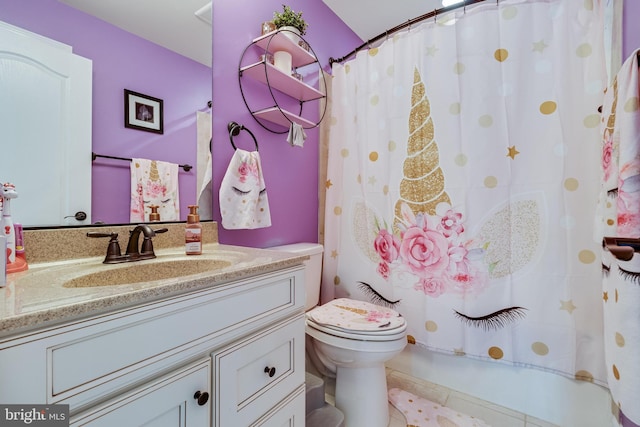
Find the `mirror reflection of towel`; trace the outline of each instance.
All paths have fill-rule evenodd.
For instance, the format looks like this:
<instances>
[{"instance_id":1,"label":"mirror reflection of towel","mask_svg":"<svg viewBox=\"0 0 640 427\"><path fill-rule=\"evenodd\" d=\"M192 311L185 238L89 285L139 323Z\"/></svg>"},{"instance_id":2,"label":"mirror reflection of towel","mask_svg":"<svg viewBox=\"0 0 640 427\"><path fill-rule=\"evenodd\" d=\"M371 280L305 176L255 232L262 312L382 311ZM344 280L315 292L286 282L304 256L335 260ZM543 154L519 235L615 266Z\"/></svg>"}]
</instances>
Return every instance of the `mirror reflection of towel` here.
<instances>
[{"instance_id":1,"label":"mirror reflection of towel","mask_svg":"<svg viewBox=\"0 0 640 427\"><path fill-rule=\"evenodd\" d=\"M149 222L150 205L159 205L160 221L178 221L180 216L178 182L178 164L153 160L134 158L131 163L130 169L131 175L131 190L130 223Z\"/></svg>"},{"instance_id":2,"label":"mirror reflection of towel","mask_svg":"<svg viewBox=\"0 0 640 427\"><path fill-rule=\"evenodd\" d=\"M271 226L271 221L267 195L262 172L259 153L256 151L252 152L236 149L221 183L219 194L219 201L222 220L222 226L226 229L253 229Z\"/></svg>"},{"instance_id":3,"label":"mirror reflection of towel","mask_svg":"<svg viewBox=\"0 0 640 427\"><path fill-rule=\"evenodd\" d=\"M207 112L202 112L198 111L196 114L197 138L197 203L199 207L200 220L211 220L213 217L213 199L212 176L212 158L210 150L212 141L211 128L211 114Z\"/></svg>"}]
</instances>

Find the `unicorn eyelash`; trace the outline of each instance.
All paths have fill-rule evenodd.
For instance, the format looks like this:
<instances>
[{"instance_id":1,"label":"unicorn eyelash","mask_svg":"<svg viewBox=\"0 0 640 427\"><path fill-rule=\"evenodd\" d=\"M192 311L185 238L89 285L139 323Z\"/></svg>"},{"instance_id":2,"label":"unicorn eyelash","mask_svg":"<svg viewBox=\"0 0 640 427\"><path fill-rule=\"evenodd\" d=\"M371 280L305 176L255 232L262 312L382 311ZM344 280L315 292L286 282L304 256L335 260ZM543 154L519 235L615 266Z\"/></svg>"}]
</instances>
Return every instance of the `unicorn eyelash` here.
<instances>
[{"instance_id":1,"label":"unicorn eyelash","mask_svg":"<svg viewBox=\"0 0 640 427\"><path fill-rule=\"evenodd\" d=\"M492 330L497 330L506 326L510 323L515 322L526 317L526 308L520 307L511 307L509 308L505 308L484 316L476 317L468 316L455 310L454 309L455 314L461 321L469 326L471 326L484 329L485 331Z\"/></svg>"},{"instance_id":2,"label":"unicorn eyelash","mask_svg":"<svg viewBox=\"0 0 640 427\"><path fill-rule=\"evenodd\" d=\"M636 284L640 285L640 273L636 272L632 272L627 270L625 270L619 267L619 273L624 279Z\"/></svg>"},{"instance_id":3,"label":"unicorn eyelash","mask_svg":"<svg viewBox=\"0 0 640 427\"><path fill-rule=\"evenodd\" d=\"M610 198L617 198L618 194L618 188L613 188L615 189L608 190L607 193L607 197Z\"/></svg>"},{"instance_id":4,"label":"unicorn eyelash","mask_svg":"<svg viewBox=\"0 0 640 427\"><path fill-rule=\"evenodd\" d=\"M394 307L402 301L400 300L392 301L387 299L379 293L373 289L370 285L364 282L359 282L358 287L368 296L372 303L376 304L390 308L396 308Z\"/></svg>"},{"instance_id":5,"label":"unicorn eyelash","mask_svg":"<svg viewBox=\"0 0 640 427\"><path fill-rule=\"evenodd\" d=\"M603 276L608 277L609 277L610 273L610 266L608 266L604 264L602 264L602 270Z\"/></svg>"},{"instance_id":6,"label":"unicorn eyelash","mask_svg":"<svg viewBox=\"0 0 640 427\"><path fill-rule=\"evenodd\" d=\"M261 190L260 189L259 195L263 195L266 191L266 188L265 188Z\"/></svg>"},{"instance_id":7,"label":"unicorn eyelash","mask_svg":"<svg viewBox=\"0 0 640 427\"><path fill-rule=\"evenodd\" d=\"M234 186L232 188L234 192L240 195L245 195L251 192L249 191L243 191Z\"/></svg>"}]
</instances>

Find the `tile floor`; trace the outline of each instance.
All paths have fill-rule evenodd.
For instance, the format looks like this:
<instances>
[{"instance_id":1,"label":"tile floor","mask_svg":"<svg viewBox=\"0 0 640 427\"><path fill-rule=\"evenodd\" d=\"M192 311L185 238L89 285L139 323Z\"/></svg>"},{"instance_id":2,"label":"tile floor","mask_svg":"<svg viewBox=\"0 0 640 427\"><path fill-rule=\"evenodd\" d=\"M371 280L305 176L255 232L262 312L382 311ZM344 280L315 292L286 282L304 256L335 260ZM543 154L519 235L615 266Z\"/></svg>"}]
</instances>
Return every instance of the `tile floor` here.
<instances>
[{"instance_id":1,"label":"tile floor","mask_svg":"<svg viewBox=\"0 0 640 427\"><path fill-rule=\"evenodd\" d=\"M387 369L387 382L388 388L398 388L468 415L480 418L492 427L558 427L553 424L540 420L519 412L487 402L454 390L416 378L395 370ZM401 412L389 403L389 409L391 417L389 427L406 427L406 422ZM335 383L327 380L325 384L326 398L327 402L335 404L334 395Z\"/></svg>"}]
</instances>

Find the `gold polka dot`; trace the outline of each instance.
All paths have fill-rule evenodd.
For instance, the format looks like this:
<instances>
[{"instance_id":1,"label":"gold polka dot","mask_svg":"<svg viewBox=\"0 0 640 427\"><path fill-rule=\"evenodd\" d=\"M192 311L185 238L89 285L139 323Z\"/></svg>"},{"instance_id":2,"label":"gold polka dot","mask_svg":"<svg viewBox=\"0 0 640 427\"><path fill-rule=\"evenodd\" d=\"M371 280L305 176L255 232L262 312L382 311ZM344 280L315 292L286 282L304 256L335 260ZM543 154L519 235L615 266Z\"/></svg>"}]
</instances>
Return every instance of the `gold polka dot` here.
<instances>
[{"instance_id":1,"label":"gold polka dot","mask_svg":"<svg viewBox=\"0 0 640 427\"><path fill-rule=\"evenodd\" d=\"M590 11L594 9L593 0L584 0L584 7L586 10L590 10Z\"/></svg>"},{"instance_id":2,"label":"gold polka dot","mask_svg":"<svg viewBox=\"0 0 640 427\"><path fill-rule=\"evenodd\" d=\"M493 122L492 116L487 114L480 117L478 121L479 125L484 128L487 128L492 126Z\"/></svg>"},{"instance_id":3,"label":"gold polka dot","mask_svg":"<svg viewBox=\"0 0 640 427\"><path fill-rule=\"evenodd\" d=\"M350 64L346 64L348 65L345 65L344 70L345 68L345 72L347 75L350 71Z\"/></svg>"},{"instance_id":4,"label":"gold polka dot","mask_svg":"<svg viewBox=\"0 0 640 427\"><path fill-rule=\"evenodd\" d=\"M375 151L371 151L369 155L369 160L373 162L377 161L379 157L378 153Z\"/></svg>"},{"instance_id":5,"label":"gold polka dot","mask_svg":"<svg viewBox=\"0 0 640 427\"><path fill-rule=\"evenodd\" d=\"M391 140L388 144L388 151L391 152L395 151L397 147L397 145L395 141Z\"/></svg>"},{"instance_id":6,"label":"gold polka dot","mask_svg":"<svg viewBox=\"0 0 640 427\"><path fill-rule=\"evenodd\" d=\"M332 125L332 126L337 124L338 122L338 118L334 116L333 116L331 117L330 118L330 125Z\"/></svg>"},{"instance_id":7,"label":"gold polka dot","mask_svg":"<svg viewBox=\"0 0 640 427\"><path fill-rule=\"evenodd\" d=\"M574 191L578 189L579 185L579 183L577 179L573 178L567 178L564 182L564 186L566 190L570 191Z\"/></svg>"},{"instance_id":8,"label":"gold polka dot","mask_svg":"<svg viewBox=\"0 0 640 427\"><path fill-rule=\"evenodd\" d=\"M616 365L614 364L613 363L612 368L613 374L616 380L620 380L620 373Z\"/></svg>"},{"instance_id":9,"label":"gold polka dot","mask_svg":"<svg viewBox=\"0 0 640 427\"><path fill-rule=\"evenodd\" d=\"M412 337L414 336L408 334L407 336L407 340L409 344L415 344L416 342L415 337Z\"/></svg>"},{"instance_id":10,"label":"gold polka dot","mask_svg":"<svg viewBox=\"0 0 640 427\"><path fill-rule=\"evenodd\" d=\"M517 15L517 8L513 6L512 6L504 8L502 14L502 18L506 20L514 19Z\"/></svg>"},{"instance_id":11,"label":"gold polka dot","mask_svg":"<svg viewBox=\"0 0 640 427\"><path fill-rule=\"evenodd\" d=\"M499 62L503 62L507 59L508 55L509 55L507 50L502 48L498 49L494 52L494 58Z\"/></svg>"},{"instance_id":12,"label":"gold polka dot","mask_svg":"<svg viewBox=\"0 0 640 427\"><path fill-rule=\"evenodd\" d=\"M587 128L595 128L599 126L600 120L600 115L596 114L592 114L585 117L583 121L583 125Z\"/></svg>"},{"instance_id":13,"label":"gold polka dot","mask_svg":"<svg viewBox=\"0 0 640 427\"><path fill-rule=\"evenodd\" d=\"M436 322L432 321L428 321L426 322L425 323L425 329L429 332L436 332L438 328L438 326Z\"/></svg>"},{"instance_id":14,"label":"gold polka dot","mask_svg":"<svg viewBox=\"0 0 640 427\"><path fill-rule=\"evenodd\" d=\"M371 48L373 49L369 49L368 54L373 57L375 57L378 53L378 48Z\"/></svg>"},{"instance_id":15,"label":"gold polka dot","mask_svg":"<svg viewBox=\"0 0 640 427\"><path fill-rule=\"evenodd\" d=\"M488 353L488 355L492 358L496 360L502 359L504 355L503 351L498 347L494 347L496 346L489 348Z\"/></svg>"},{"instance_id":16,"label":"gold polka dot","mask_svg":"<svg viewBox=\"0 0 640 427\"><path fill-rule=\"evenodd\" d=\"M549 349L547 345L541 342L534 342L531 347L534 353L538 355L543 356L547 355L549 351Z\"/></svg>"},{"instance_id":17,"label":"gold polka dot","mask_svg":"<svg viewBox=\"0 0 640 427\"><path fill-rule=\"evenodd\" d=\"M621 333L617 332L616 331L615 337L615 341L617 346L622 347L626 346L625 345L625 341L624 337Z\"/></svg>"},{"instance_id":18,"label":"gold polka dot","mask_svg":"<svg viewBox=\"0 0 640 427\"><path fill-rule=\"evenodd\" d=\"M389 187L388 185L384 185L383 188L383 193L384 195L388 195L389 191Z\"/></svg>"},{"instance_id":19,"label":"gold polka dot","mask_svg":"<svg viewBox=\"0 0 640 427\"><path fill-rule=\"evenodd\" d=\"M334 285L338 286L341 282L340 277L336 275L335 277L334 275Z\"/></svg>"},{"instance_id":20,"label":"gold polka dot","mask_svg":"<svg viewBox=\"0 0 640 427\"><path fill-rule=\"evenodd\" d=\"M349 156L349 150L345 148L344 147L341 151L341 155L344 159L345 158Z\"/></svg>"},{"instance_id":21,"label":"gold polka dot","mask_svg":"<svg viewBox=\"0 0 640 427\"><path fill-rule=\"evenodd\" d=\"M370 103L373 107L374 106L378 105L379 101L379 96L377 95L375 95L370 98Z\"/></svg>"},{"instance_id":22,"label":"gold polka dot","mask_svg":"<svg viewBox=\"0 0 640 427\"><path fill-rule=\"evenodd\" d=\"M484 183L485 187L490 188L494 188L497 186L498 182L497 178L494 176L487 176L486 178L485 176Z\"/></svg>"},{"instance_id":23,"label":"gold polka dot","mask_svg":"<svg viewBox=\"0 0 640 427\"><path fill-rule=\"evenodd\" d=\"M554 113L556 111L557 105L554 101L547 101L543 103L542 103L539 108L541 113L547 115Z\"/></svg>"},{"instance_id":24,"label":"gold polka dot","mask_svg":"<svg viewBox=\"0 0 640 427\"><path fill-rule=\"evenodd\" d=\"M581 58L585 58L590 56L592 52L592 48L590 44L588 43L584 43L579 46L576 50L576 55Z\"/></svg>"},{"instance_id":25,"label":"gold polka dot","mask_svg":"<svg viewBox=\"0 0 640 427\"><path fill-rule=\"evenodd\" d=\"M334 206L334 214L337 215L341 215L342 213L342 208L340 206L336 206L335 208Z\"/></svg>"},{"instance_id":26,"label":"gold polka dot","mask_svg":"<svg viewBox=\"0 0 640 427\"><path fill-rule=\"evenodd\" d=\"M465 70L465 68L464 64L460 63L456 63L455 65L454 63L453 72L455 74L463 74Z\"/></svg>"},{"instance_id":27,"label":"gold polka dot","mask_svg":"<svg viewBox=\"0 0 640 427\"><path fill-rule=\"evenodd\" d=\"M594 262L596 258L596 257L593 251L586 249L581 251L580 251L578 255L578 259L583 263L586 264L590 264Z\"/></svg>"},{"instance_id":28,"label":"gold polka dot","mask_svg":"<svg viewBox=\"0 0 640 427\"><path fill-rule=\"evenodd\" d=\"M389 76L393 76L395 71L394 67L395 66L391 65L387 68L386 73Z\"/></svg>"},{"instance_id":29,"label":"gold polka dot","mask_svg":"<svg viewBox=\"0 0 640 427\"><path fill-rule=\"evenodd\" d=\"M606 222L608 226L613 226L615 224L615 220L610 218L606 220Z\"/></svg>"},{"instance_id":30,"label":"gold polka dot","mask_svg":"<svg viewBox=\"0 0 640 427\"><path fill-rule=\"evenodd\" d=\"M624 105L624 111L630 113L638 111L639 107L639 101L638 97L632 97L628 99L627 100Z\"/></svg>"},{"instance_id":31,"label":"gold polka dot","mask_svg":"<svg viewBox=\"0 0 640 427\"><path fill-rule=\"evenodd\" d=\"M593 375L588 371L584 370L580 370L576 372L574 376L576 380L578 380L591 382L595 381Z\"/></svg>"},{"instance_id":32,"label":"gold polka dot","mask_svg":"<svg viewBox=\"0 0 640 427\"><path fill-rule=\"evenodd\" d=\"M459 154L455 157L454 161L456 165L460 166L464 166L467 164L468 160L467 156L464 154Z\"/></svg>"},{"instance_id":33,"label":"gold polka dot","mask_svg":"<svg viewBox=\"0 0 640 427\"><path fill-rule=\"evenodd\" d=\"M357 176L357 181L360 185L362 182L362 178L360 174Z\"/></svg>"},{"instance_id":34,"label":"gold polka dot","mask_svg":"<svg viewBox=\"0 0 640 427\"><path fill-rule=\"evenodd\" d=\"M455 115L459 115L461 111L461 106L459 102L450 104L449 109L450 114Z\"/></svg>"},{"instance_id":35,"label":"gold polka dot","mask_svg":"<svg viewBox=\"0 0 640 427\"><path fill-rule=\"evenodd\" d=\"M615 292L615 302L617 303L619 299L618 289L616 287Z\"/></svg>"}]
</instances>

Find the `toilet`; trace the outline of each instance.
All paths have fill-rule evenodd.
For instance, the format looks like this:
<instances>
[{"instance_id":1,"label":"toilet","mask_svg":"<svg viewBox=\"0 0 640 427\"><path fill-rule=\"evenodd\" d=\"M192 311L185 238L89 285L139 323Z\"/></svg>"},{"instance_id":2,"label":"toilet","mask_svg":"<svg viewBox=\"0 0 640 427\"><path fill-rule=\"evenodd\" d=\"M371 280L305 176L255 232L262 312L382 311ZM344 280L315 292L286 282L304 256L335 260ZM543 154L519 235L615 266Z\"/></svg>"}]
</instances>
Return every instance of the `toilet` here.
<instances>
[{"instance_id":1,"label":"toilet","mask_svg":"<svg viewBox=\"0 0 640 427\"><path fill-rule=\"evenodd\" d=\"M386 427L389 422L388 402L385 363L403 350L407 344L405 319L394 310L362 301L343 298L333 300L323 305L318 305L320 293L323 246L309 242L273 247L269 249L310 256L309 260L305 262L306 316L307 351L313 360L322 364L325 372L333 373L336 379L335 394L335 405L345 415L345 427Z\"/></svg>"}]
</instances>

